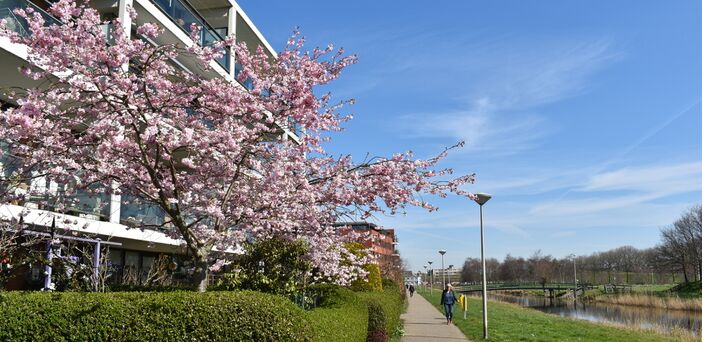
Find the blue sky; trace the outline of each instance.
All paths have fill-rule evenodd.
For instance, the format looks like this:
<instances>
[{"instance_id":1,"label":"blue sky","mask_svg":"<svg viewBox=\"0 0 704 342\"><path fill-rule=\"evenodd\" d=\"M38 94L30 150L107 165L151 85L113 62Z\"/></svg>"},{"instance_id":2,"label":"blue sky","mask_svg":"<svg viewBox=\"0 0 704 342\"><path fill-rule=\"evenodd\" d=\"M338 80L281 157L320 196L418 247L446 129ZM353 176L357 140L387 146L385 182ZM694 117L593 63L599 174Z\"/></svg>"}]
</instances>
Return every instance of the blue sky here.
<instances>
[{"instance_id":1,"label":"blue sky","mask_svg":"<svg viewBox=\"0 0 704 342\"><path fill-rule=\"evenodd\" d=\"M384 155L411 149L420 157L428 157L462 139L468 144L443 162L462 173L477 173L477 182L468 189L495 195L485 207L486 252L489 257L528 256L538 249L561 258L571 253L585 254L629 244L642 249L657 244L661 228L671 223L688 207L701 201L701 108L701 3L697 1L482 1L448 1L439 6L427 1L299 2L239 0L242 7L274 47L280 50L294 27L299 26L311 48L332 43L360 57L329 89L340 99L356 98L356 105L345 109L356 117L328 148L335 154L350 153L360 159L367 154ZM428 259L440 264L438 249L447 249L445 264L461 265L465 257L479 257L479 206L456 197L433 202L442 208L433 214L413 209L398 217L379 217L377 222L397 229L402 257L408 260L413 270L420 270Z\"/></svg>"}]
</instances>

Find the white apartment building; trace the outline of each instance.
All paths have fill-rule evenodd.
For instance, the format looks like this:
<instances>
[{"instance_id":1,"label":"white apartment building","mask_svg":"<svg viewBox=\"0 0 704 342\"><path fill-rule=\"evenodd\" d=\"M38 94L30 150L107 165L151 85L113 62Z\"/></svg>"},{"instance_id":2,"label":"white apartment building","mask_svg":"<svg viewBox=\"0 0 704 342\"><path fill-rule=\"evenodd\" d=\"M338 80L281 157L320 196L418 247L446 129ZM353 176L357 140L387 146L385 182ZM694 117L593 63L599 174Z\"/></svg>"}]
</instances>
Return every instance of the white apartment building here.
<instances>
[{"instance_id":1,"label":"white apartment building","mask_svg":"<svg viewBox=\"0 0 704 342\"><path fill-rule=\"evenodd\" d=\"M186 253L179 240L171 239L160 230L134 229L134 222L163 223L164 218L159 209L145 205L126 204L119 195L93 197L83 196L81 206L68 207L61 214L40 204L38 199L27 196L23 202L0 204L0 220L18 219L24 211L23 221L37 231L48 231L54 224L56 233L66 236L78 236L94 241L111 241L109 259L112 265L121 270L130 269L139 275L148 272L159 254L180 255ZM164 29L164 33L149 43L156 44L179 44L187 47L193 44L207 44L234 33L240 43L244 41L253 52L259 46L274 57L276 53L239 5L233 0L92 0L91 4L106 19L120 18L125 25L125 32L111 32L112 35L124 34L137 39L136 27L146 22L156 23ZM27 51L25 46L14 44L0 37L0 88L18 86L29 88L33 86L32 81L19 73L17 68L27 64ZM207 78L222 77L235 83L240 69L234 54L228 53L221 58L211 62L212 70L205 71L196 66L196 60L183 54L173 61L177 66L199 74ZM59 22L46 13L51 1L45 0L0 0L0 19L5 19L9 26L21 34L28 34L27 24L13 13L13 9L31 7L44 15L47 20ZM43 180L38 180L26 186L45 190L48 196L61 190L61 185ZM282 139L298 140L297 128L286 123L278 125ZM26 288L37 288L44 278L42 270L33 270L26 284ZM191 24L201 25L203 33L200 42L193 42L189 35ZM0 153L0 171L7 175L11 172L8 161L12 156ZM134 7L138 15L134 23L128 14L128 6ZM3 106L13 106L0 97ZM239 85L247 89L250 85L245 82ZM104 30L112 30L106 26Z\"/></svg>"},{"instance_id":2,"label":"white apartment building","mask_svg":"<svg viewBox=\"0 0 704 342\"><path fill-rule=\"evenodd\" d=\"M460 282L461 273L461 269L453 267L451 268L449 267L445 269L433 269L433 279L435 283L442 285L443 281L443 277L444 275L445 282L453 284Z\"/></svg>"}]
</instances>

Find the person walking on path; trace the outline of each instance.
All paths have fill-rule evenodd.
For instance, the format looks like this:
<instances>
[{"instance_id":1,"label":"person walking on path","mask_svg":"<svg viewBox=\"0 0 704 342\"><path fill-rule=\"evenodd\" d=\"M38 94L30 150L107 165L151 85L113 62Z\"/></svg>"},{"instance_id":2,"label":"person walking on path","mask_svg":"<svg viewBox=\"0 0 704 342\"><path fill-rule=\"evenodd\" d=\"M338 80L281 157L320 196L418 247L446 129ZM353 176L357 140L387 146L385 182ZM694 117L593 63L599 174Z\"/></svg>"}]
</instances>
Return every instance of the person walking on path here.
<instances>
[{"instance_id":1,"label":"person walking on path","mask_svg":"<svg viewBox=\"0 0 704 342\"><path fill-rule=\"evenodd\" d=\"M444 308L447 321L447 326L452 322L453 314L453 307L457 300L454 293L452 286L449 284L447 284L446 289L442 291L441 300L441 304Z\"/></svg>"},{"instance_id":2,"label":"person walking on path","mask_svg":"<svg viewBox=\"0 0 704 342\"><path fill-rule=\"evenodd\" d=\"M410 285L409 287L410 297L413 297L413 295L415 291L415 289L413 285Z\"/></svg>"},{"instance_id":3,"label":"person walking on path","mask_svg":"<svg viewBox=\"0 0 704 342\"><path fill-rule=\"evenodd\" d=\"M446 325L443 321L445 318L442 309L438 310L437 306L432 304L420 295L415 296L408 298L408 305L407 310L402 316L405 332L402 338L402 342L468 342L467 338L456 325Z\"/></svg>"}]
</instances>

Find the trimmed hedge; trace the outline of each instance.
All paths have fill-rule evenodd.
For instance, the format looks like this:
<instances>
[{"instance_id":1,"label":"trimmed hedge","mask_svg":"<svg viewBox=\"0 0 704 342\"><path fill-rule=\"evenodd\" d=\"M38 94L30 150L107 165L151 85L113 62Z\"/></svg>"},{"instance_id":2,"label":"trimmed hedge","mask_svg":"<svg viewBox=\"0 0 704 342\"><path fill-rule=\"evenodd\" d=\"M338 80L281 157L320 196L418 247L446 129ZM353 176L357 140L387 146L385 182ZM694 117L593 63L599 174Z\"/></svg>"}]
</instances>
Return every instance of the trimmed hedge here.
<instances>
[{"instance_id":1,"label":"trimmed hedge","mask_svg":"<svg viewBox=\"0 0 704 342\"><path fill-rule=\"evenodd\" d=\"M399 286L394 283L385 287L383 291L355 292L339 287L326 293L325 299L320 307L306 313L310 321L313 331L314 341L366 341L369 333L369 329L375 330L374 335L392 336L401 324L400 316L404 309L404 300L399 290ZM383 325L383 330L378 326Z\"/></svg>"},{"instance_id":2,"label":"trimmed hedge","mask_svg":"<svg viewBox=\"0 0 704 342\"><path fill-rule=\"evenodd\" d=\"M367 336L368 314L366 301L356 293L350 290L342 288L337 288L327 293L321 306L311 311L306 312L310 322L314 337L313 341L327 342L328 341L365 341Z\"/></svg>"},{"instance_id":3,"label":"trimmed hedge","mask_svg":"<svg viewBox=\"0 0 704 342\"><path fill-rule=\"evenodd\" d=\"M186 292L74 293L10 292L0 293L0 340L84 341L310 341L312 334L306 314L293 303L283 297L250 291L231 292L208 292L204 293Z\"/></svg>"},{"instance_id":4,"label":"trimmed hedge","mask_svg":"<svg viewBox=\"0 0 704 342\"><path fill-rule=\"evenodd\" d=\"M401 318L400 317L404 310L404 300L399 290L399 286L394 284L384 288L383 292L361 292L357 295L364 299L365 299L367 303L378 303L383 311L385 316L386 332L389 336L393 335L396 330L402 323Z\"/></svg>"}]
</instances>

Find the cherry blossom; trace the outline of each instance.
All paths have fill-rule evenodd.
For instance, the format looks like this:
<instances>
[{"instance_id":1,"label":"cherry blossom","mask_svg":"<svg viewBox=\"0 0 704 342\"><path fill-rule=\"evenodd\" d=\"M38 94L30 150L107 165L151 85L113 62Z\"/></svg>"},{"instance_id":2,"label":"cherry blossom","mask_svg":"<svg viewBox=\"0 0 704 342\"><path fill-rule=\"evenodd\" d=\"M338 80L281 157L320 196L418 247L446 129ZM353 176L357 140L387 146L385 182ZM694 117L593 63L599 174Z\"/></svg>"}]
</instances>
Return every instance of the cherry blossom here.
<instances>
[{"instance_id":1,"label":"cherry blossom","mask_svg":"<svg viewBox=\"0 0 704 342\"><path fill-rule=\"evenodd\" d=\"M397 214L409 206L438 209L420 198L419 194L443 197L452 194L473 198L462 186L473 181L474 175L454 176L452 169L438 169L438 164L454 146L429 159L417 159L409 152L355 162L351 156L333 157L322 146L351 116L340 114L341 107L353 101L332 103L332 94L316 95L317 88L338 78L357 59L331 47L303 51L304 39L296 32L277 56L271 57L260 47L254 54L232 36L210 46L151 45L139 36L154 38L162 33L157 25L149 23L139 26L135 37L106 37L98 11L70 0L54 2L49 12L63 24L51 24L29 9L15 12L28 20L31 34L23 37L5 28L0 34L27 47L30 67L22 71L27 77L41 81L42 86L4 94L18 106L0 112L0 138L9 153L21 160L12 179L44 176L64 186L66 193L117 194L159 207L167 218L161 228L143 224L141 228L164 229L174 238L182 239L199 268L199 289L204 291L209 269L214 260L247 239L278 237L307 240L311 247L310 258L320 279L331 279L345 285L362 273L359 266L368 260L351 261L342 244L343 238L331 225L339 219L353 214L364 220L380 213ZM243 68L235 80L222 77L207 78L175 67L171 60L180 56L198 59L205 70L212 68L210 61L223 55L229 48ZM299 142L280 138L291 121L304 130ZM2 178L2 186L8 201L18 182ZM123 32L122 23L117 19L110 21L114 32ZM248 81L253 86L248 90L238 83ZM225 261L216 261L212 269L219 269ZM192 37L197 37L199 27L193 27Z\"/></svg>"}]
</instances>

